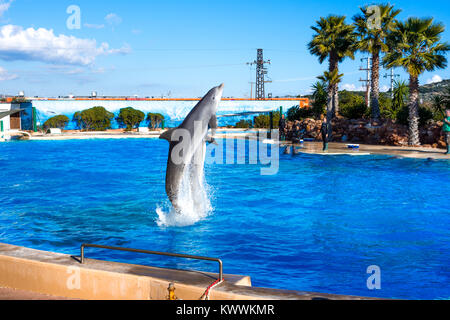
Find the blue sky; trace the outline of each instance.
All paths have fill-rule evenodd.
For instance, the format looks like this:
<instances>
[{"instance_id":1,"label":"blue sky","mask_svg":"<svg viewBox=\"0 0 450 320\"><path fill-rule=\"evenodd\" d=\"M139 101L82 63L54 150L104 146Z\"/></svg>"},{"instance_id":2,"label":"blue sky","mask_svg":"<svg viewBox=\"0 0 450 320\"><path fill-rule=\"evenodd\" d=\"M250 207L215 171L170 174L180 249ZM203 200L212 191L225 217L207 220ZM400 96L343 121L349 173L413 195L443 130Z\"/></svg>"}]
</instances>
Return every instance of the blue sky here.
<instances>
[{"instance_id":1,"label":"blue sky","mask_svg":"<svg viewBox=\"0 0 450 320\"><path fill-rule=\"evenodd\" d=\"M326 62L322 66L308 51L306 47L312 36L311 26L318 18L332 13L346 15L349 22L360 6L371 2L361 1L233 1L183 1L179 0L153 1L96 1L74 0L68 1L0 0L0 93L15 94L21 90L30 96L87 95L94 90L103 95L125 95L156 96L167 95L170 91L171 97L194 97L203 95L210 87L225 82L225 96L248 97L250 93L250 81L254 81L254 71L244 63L255 60L257 48L264 48L265 58L270 59L269 74L274 83L267 85L266 91L278 95L307 94L317 75L327 68ZM450 42L450 1L444 0L430 2L402 1L391 2L403 10L400 19L411 16L432 17L446 24L448 29L443 40ZM359 71L361 54L353 61L348 59L340 66L345 75L342 87L357 88L361 86L358 80L365 75ZM70 15L65 12L70 5L77 5L81 10L81 29L67 29L66 22ZM450 75L449 68L422 75L420 80L424 84L432 79L449 79ZM381 86L388 86L388 80L381 78ZM397 70L406 81L407 77L401 70Z\"/></svg>"}]
</instances>

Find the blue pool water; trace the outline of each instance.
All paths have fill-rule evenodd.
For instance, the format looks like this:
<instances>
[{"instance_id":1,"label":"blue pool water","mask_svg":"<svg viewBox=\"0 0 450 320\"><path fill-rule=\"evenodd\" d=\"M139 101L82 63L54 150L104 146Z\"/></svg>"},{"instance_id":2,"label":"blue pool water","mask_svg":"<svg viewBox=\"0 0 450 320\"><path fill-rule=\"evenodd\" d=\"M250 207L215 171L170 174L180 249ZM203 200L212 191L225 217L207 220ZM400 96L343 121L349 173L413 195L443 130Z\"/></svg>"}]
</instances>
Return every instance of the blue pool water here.
<instances>
[{"instance_id":1,"label":"blue pool water","mask_svg":"<svg viewBox=\"0 0 450 320\"><path fill-rule=\"evenodd\" d=\"M0 242L71 254L79 254L79 245L83 242L219 257L223 259L225 273L250 275L255 286L392 298L429 299L450 298L450 200L449 196L450 162L390 158L386 156L350 156L280 155L280 172L273 176L261 176L259 165L206 165L206 178L211 190L211 204L214 209L209 216L191 226L179 227L162 227L157 224L157 208L167 204L164 188L165 168L168 146L166 141L147 139L126 139L122 140L84 140L0 143ZM211 263L87 249L87 257L168 267L216 271L216 265ZM381 290L368 290L366 284L369 275L365 271L372 264L381 268Z\"/></svg>"}]
</instances>

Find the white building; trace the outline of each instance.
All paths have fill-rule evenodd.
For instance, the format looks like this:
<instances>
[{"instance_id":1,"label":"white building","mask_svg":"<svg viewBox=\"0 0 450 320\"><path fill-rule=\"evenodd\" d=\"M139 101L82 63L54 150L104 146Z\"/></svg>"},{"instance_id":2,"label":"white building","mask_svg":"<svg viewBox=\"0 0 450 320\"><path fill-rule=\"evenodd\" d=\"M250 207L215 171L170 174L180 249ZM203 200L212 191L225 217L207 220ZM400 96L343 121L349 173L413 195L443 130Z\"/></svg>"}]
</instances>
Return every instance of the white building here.
<instances>
[{"instance_id":1,"label":"white building","mask_svg":"<svg viewBox=\"0 0 450 320\"><path fill-rule=\"evenodd\" d=\"M20 105L18 104L4 103L0 103L0 141L10 140L11 136L11 133L17 132L21 130L21 112Z\"/></svg>"}]
</instances>

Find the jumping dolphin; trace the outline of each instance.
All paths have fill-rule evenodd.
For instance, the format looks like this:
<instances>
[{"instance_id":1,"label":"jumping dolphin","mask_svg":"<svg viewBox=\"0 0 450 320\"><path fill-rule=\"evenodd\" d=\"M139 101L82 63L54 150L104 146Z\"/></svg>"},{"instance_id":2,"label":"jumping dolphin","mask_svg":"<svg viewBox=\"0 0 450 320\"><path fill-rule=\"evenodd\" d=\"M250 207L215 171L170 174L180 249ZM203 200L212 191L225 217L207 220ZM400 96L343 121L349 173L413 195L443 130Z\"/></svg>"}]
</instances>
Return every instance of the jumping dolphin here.
<instances>
[{"instance_id":1,"label":"jumping dolphin","mask_svg":"<svg viewBox=\"0 0 450 320\"><path fill-rule=\"evenodd\" d=\"M167 195L176 211L180 211L178 199L181 182L187 166L192 166L190 174L191 184L191 188L198 184L203 177L203 165L205 153L205 142L215 143L214 136L217 125L217 119L216 114L218 105L222 97L224 84L219 86L212 88L197 104L190 112L179 127L166 131L158 138L167 140L170 144L167 165L165 186ZM207 136L209 127L212 132L212 136Z\"/></svg>"}]
</instances>

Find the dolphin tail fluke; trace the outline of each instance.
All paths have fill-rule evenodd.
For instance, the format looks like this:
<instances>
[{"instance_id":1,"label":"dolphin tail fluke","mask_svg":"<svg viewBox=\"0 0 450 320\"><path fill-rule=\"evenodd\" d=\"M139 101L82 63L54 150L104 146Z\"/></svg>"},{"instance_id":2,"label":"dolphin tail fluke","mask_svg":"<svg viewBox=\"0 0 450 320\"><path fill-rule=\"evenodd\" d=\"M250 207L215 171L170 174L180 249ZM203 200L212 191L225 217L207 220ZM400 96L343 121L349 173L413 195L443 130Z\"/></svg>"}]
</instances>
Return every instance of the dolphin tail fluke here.
<instances>
[{"instance_id":1,"label":"dolphin tail fluke","mask_svg":"<svg viewBox=\"0 0 450 320\"><path fill-rule=\"evenodd\" d=\"M163 139L168 141L171 142L172 132L173 134L173 131L177 128L171 128L173 129L169 129L163 133L159 136L159 139Z\"/></svg>"}]
</instances>

